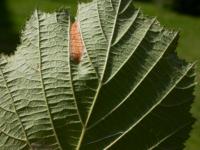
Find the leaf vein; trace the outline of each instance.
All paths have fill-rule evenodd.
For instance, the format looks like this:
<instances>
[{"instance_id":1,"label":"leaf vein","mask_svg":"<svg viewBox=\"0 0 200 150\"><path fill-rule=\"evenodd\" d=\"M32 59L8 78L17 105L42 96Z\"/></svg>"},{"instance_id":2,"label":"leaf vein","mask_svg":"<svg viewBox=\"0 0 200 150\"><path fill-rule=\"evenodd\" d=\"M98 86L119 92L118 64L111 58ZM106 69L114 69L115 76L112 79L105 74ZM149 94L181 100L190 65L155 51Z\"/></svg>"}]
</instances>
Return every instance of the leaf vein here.
<instances>
[{"instance_id":1,"label":"leaf vein","mask_svg":"<svg viewBox=\"0 0 200 150\"><path fill-rule=\"evenodd\" d=\"M153 106L143 115L141 117L138 121L133 124L121 135L107 146L103 149L106 150L110 148L116 143L124 136L136 126L149 114L156 108L157 108L157 107L170 93L174 88L175 90L176 85L181 82L181 81L189 71L193 68L194 64L190 64L186 71L182 74L182 75L171 88L167 91L165 95L163 95L163 97Z\"/></svg>"},{"instance_id":2,"label":"leaf vein","mask_svg":"<svg viewBox=\"0 0 200 150\"><path fill-rule=\"evenodd\" d=\"M42 89L43 93L42 91L47 107L47 113L48 113L52 128L54 135L58 145L59 146L61 150L63 150L58 137L56 131L53 121L53 120L50 110L48 102L47 97L45 90L44 79L43 81L42 66L42 60L41 47L40 38L41 40L40 33L40 22L39 17L38 10L36 10L36 14L38 29L38 42L39 58L39 62L40 60L39 64L40 76Z\"/></svg>"}]
</instances>

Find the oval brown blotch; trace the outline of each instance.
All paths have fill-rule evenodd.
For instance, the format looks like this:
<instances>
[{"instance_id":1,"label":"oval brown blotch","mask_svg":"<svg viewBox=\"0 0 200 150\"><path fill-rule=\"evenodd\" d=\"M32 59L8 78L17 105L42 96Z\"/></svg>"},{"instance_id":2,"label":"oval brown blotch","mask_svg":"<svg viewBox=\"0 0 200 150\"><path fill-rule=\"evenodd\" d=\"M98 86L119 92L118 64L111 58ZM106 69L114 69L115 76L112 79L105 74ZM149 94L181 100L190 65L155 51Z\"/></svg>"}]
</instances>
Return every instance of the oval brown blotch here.
<instances>
[{"instance_id":1,"label":"oval brown blotch","mask_svg":"<svg viewBox=\"0 0 200 150\"><path fill-rule=\"evenodd\" d=\"M84 48L83 42L82 39L79 28L79 25L77 21L75 22L71 25L70 34L70 56L73 61L77 63L79 63L83 54Z\"/></svg>"}]
</instances>

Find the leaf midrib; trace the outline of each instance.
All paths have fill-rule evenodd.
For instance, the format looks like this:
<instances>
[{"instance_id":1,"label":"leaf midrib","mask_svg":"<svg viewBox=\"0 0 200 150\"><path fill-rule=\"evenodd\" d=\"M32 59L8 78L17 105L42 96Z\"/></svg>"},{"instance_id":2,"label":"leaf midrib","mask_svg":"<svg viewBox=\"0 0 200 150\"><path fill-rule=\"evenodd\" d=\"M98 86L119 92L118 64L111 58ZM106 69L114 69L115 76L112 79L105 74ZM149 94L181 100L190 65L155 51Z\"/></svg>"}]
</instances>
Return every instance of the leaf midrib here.
<instances>
[{"instance_id":1,"label":"leaf midrib","mask_svg":"<svg viewBox=\"0 0 200 150\"><path fill-rule=\"evenodd\" d=\"M141 79L136 85L125 98L108 113L104 116L98 120L93 124L89 127L89 129L92 128L102 121L104 120L113 113L122 105L126 102L126 101L137 89L140 85L148 76L151 71L152 73L152 71L155 67L160 61L170 46L172 42L173 44L174 38L175 40L178 34L175 34L171 41L169 43L166 47L166 48L157 59L155 62L144 75ZM126 61L125 63L122 65L125 65Z\"/></svg>"},{"instance_id":2,"label":"leaf midrib","mask_svg":"<svg viewBox=\"0 0 200 150\"><path fill-rule=\"evenodd\" d=\"M81 146L83 140L87 127L87 125L91 116L92 113L97 99L101 88L102 86L104 76L105 72L108 62L108 57L110 52L112 41L113 38L116 25L119 11L121 3L122 0L119 0L119 2L115 17L114 23L113 25L111 37L109 42L108 45L106 57L105 63L103 69L104 67L102 74L100 78L99 85L97 89L96 93L94 97L94 100L91 106L90 110L88 114L88 117L86 119L85 125L83 129L82 130L82 131L79 142L77 148L77 150L79 150ZM97 6L97 10L98 12L98 8ZM99 19L100 21L100 16ZM112 1L111 2L112 4ZM102 27L101 28L102 30Z\"/></svg>"}]
</instances>

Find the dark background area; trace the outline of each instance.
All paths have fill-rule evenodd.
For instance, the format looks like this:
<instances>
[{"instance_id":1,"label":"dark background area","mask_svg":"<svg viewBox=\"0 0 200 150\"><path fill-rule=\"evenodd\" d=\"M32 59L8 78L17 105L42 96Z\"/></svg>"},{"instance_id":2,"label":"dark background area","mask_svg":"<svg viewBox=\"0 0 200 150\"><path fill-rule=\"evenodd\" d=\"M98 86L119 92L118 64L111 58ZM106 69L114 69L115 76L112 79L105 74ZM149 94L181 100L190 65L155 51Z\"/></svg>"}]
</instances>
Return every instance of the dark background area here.
<instances>
[{"instance_id":1,"label":"dark background area","mask_svg":"<svg viewBox=\"0 0 200 150\"><path fill-rule=\"evenodd\" d=\"M180 13L188 14L196 16L199 16L200 14L200 1L198 0L137 0L135 1L146 2L153 2L159 5L163 6L167 6L176 11Z\"/></svg>"},{"instance_id":2,"label":"dark background area","mask_svg":"<svg viewBox=\"0 0 200 150\"><path fill-rule=\"evenodd\" d=\"M8 9L7 8L6 1L4 0L0 0L0 19L1 17L0 24L0 49L5 51L6 52L10 52L15 49L16 45L16 44L19 40L18 39L18 34L14 31L13 22L12 24L10 13Z\"/></svg>"}]
</instances>

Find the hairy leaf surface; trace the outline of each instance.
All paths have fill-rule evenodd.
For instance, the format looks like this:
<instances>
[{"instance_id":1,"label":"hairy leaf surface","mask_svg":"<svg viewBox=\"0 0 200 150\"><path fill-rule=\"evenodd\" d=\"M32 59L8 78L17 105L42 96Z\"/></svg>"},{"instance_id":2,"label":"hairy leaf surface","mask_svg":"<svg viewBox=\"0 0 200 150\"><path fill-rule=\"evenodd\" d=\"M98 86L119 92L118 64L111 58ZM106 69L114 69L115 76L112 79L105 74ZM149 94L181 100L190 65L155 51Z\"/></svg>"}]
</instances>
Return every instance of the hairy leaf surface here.
<instances>
[{"instance_id":1,"label":"hairy leaf surface","mask_svg":"<svg viewBox=\"0 0 200 150\"><path fill-rule=\"evenodd\" d=\"M71 42L77 42L70 39L70 30L72 23L69 14L64 10L50 14L41 12L36 10L26 25L25 29L22 33L21 44L13 56L0 56L0 150L65 150L124 149L128 150L167 149L182 149L188 136L193 119L189 112L193 97L194 80L195 76L193 65L178 58L175 52L178 36L177 32L168 30L161 26L155 18L146 17L140 10L133 8L131 0L94 0L87 3L80 3L77 16L77 25L82 42L73 43L73 47L82 46L84 51L78 63L72 57Z\"/></svg>"}]
</instances>

